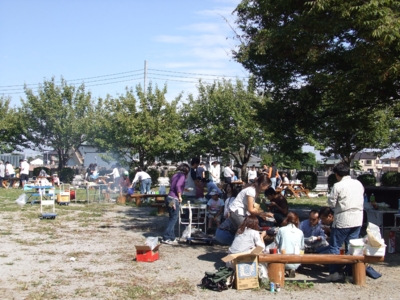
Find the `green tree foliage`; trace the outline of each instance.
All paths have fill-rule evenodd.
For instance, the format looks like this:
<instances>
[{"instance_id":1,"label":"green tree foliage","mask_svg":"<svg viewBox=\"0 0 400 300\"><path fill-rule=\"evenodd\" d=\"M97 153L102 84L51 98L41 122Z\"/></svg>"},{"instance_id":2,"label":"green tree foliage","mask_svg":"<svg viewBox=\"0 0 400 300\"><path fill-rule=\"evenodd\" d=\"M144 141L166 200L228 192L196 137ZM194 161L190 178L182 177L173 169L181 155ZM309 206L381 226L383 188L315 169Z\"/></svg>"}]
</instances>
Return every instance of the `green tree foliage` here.
<instances>
[{"instance_id":1,"label":"green tree foliage","mask_svg":"<svg viewBox=\"0 0 400 300\"><path fill-rule=\"evenodd\" d=\"M23 146L26 142L23 135L24 129L23 118L16 108L10 108L10 102L11 98L2 96L0 96L0 153L4 153L11 152L18 150L22 150L19 146Z\"/></svg>"},{"instance_id":2,"label":"green tree foliage","mask_svg":"<svg viewBox=\"0 0 400 300\"><path fill-rule=\"evenodd\" d=\"M315 189L318 179L316 173L309 171L300 171L297 175L296 179L297 179L301 180L302 184L303 184L304 188L311 190Z\"/></svg>"},{"instance_id":3,"label":"green tree foliage","mask_svg":"<svg viewBox=\"0 0 400 300\"><path fill-rule=\"evenodd\" d=\"M26 127L24 134L29 142L32 149L46 150L50 148L58 152L59 160L58 170L62 170L66 164L70 157L70 151L78 147L87 140L88 133L95 118L93 111L93 105L90 92L87 92L84 85L77 87L68 84L65 80L61 79L61 83L57 85L54 78L48 81L44 81L43 85L40 85L36 94L30 89L25 86L26 101L22 100L21 112L23 116Z\"/></svg>"},{"instance_id":4,"label":"green tree foliage","mask_svg":"<svg viewBox=\"0 0 400 300\"><path fill-rule=\"evenodd\" d=\"M400 173L392 171L391 171L384 174L381 179L381 184L382 186L386 186L399 187L400 185Z\"/></svg>"},{"instance_id":5,"label":"green tree foliage","mask_svg":"<svg viewBox=\"0 0 400 300\"><path fill-rule=\"evenodd\" d=\"M302 170L312 170L318 166L318 164L316 160L316 156L314 153L310 152L304 152L306 153L302 153L302 157L300 162Z\"/></svg>"},{"instance_id":6,"label":"green tree foliage","mask_svg":"<svg viewBox=\"0 0 400 300\"><path fill-rule=\"evenodd\" d=\"M115 99L108 95L104 102L100 101L97 111L101 117L99 118L98 131L92 142L101 149L114 154L121 163L128 164L132 167L137 165L145 169L154 163L157 157L162 159L168 157L174 157L176 153L184 150L180 128L181 117L178 110L179 97L170 102L166 100L167 87L160 89L156 86L154 89L150 83L146 95L143 91L139 84L136 88L137 99L132 90L127 89L125 94ZM138 160L135 158L138 154Z\"/></svg>"},{"instance_id":7,"label":"green tree foliage","mask_svg":"<svg viewBox=\"0 0 400 300\"><path fill-rule=\"evenodd\" d=\"M241 43L233 56L257 78L259 84L271 95L272 101L260 108L260 116L275 124L274 135L284 137L286 141L308 142L322 149L330 148L328 155L332 153L340 155L344 162L349 164L355 154L365 148L385 148L393 138L398 142L398 138L389 122L391 113L398 119L398 115L393 108L399 100L400 40L399 2L388 0L366 1L323 0L309 1L243 0L236 9L237 21L240 31L237 37ZM280 126L283 119L286 125Z\"/></svg>"},{"instance_id":8,"label":"green tree foliage","mask_svg":"<svg viewBox=\"0 0 400 300\"><path fill-rule=\"evenodd\" d=\"M359 180L363 185L364 186L375 186L376 184L376 177L371 174L363 174L359 176L358 175L357 180Z\"/></svg>"},{"instance_id":9,"label":"green tree foliage","mask_svg":"<svg viewBox=\"0 0 400 300\"><path fill-rule=\"evenodd\" d=\"M257 95L254 85L251 82L247 85L238 79L235 83L224 81L211 84L205 84L200 82L198 88L198 95L195 99L191 94L186 104L184 105L183 112L185 116L185 126L186 130L184 134L187 141L188 147L187 151L195 155L200 155L206 153L210 153L216 156L225 156L233 157L235 162L235 166L241 168L243 179L246 175L246 166L251 156L255 149L269 142L269 136L268 131L259 129L261 125L257 120L254 106L266 100L262 97Z\"/></svg>"},{"instance_id":10,"label":"green tree foliage","mask_svg":"<svg viewBox=\"0 0 400 300\"><path fill-rule=\"evenodd\" d=\"M355 170L360 171L362 170L362 167L359 160L355 160L353 166L351 168Z\"/></svg>"}]
</instances>

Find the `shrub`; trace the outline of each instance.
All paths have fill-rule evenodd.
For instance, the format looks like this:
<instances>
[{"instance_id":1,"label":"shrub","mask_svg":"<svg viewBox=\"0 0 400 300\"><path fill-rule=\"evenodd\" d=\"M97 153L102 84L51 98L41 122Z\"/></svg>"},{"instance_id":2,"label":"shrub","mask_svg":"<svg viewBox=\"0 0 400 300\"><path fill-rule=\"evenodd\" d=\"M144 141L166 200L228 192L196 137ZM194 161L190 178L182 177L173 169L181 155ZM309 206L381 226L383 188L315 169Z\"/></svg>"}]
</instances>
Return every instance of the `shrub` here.
<instances>
[{"instance_id":1,"label":"shrub","mask_svg":"<svg viewBox=\"0 0 400 300\"><path fill-rule=\"evenodd\" d=\"M75 173L74 169L68 167L63 169L62 169L59 175L60 179L61 182L66 183L71 183L73 180Z\"/></svg>"},{"instance_id":2,"label":"shrub","mask_svg":"<svg viewBox=\"0 0 400 300\"><path fill-rule=\"evenodd\" d=\"M381 186L386 186L399 187L400 185L400 174L397 172L392 171L384 174L381 179Z\"/></svg>"},{"instance_id":3,"label":"shrub","mask_svg":"<svg viewBox=\"0 0 400 300\"><path fill-rule=\"evenodd\" d=\"M37 167L33 169L33 173L32 176L39 176L40 171L43 170L49 175L51 175L51 170L49 168L45 167Z\"/></svg>"},{"instance_id":4,"label":"shrub","mask_svg":"<svg viewBox=\"0 0 400 300\"><path fill-rule=\"evenodd\" d=\"M169 178L169 182L171 182L172 177L176 174L176 171L170 170L169 172L168 170L167 177Z\"/></svg>"},{"instance_id":5,"label":"shrub","mask_svg":"<svg viewBox=\"0 0 400 300\"><path fill-rule=\"evenodd\" d=\"M328 190L330 191L335 183L338 182L336 178L336 175L334 174L330 174L327 179L328 186Z\"/></svg>"},{"instance_id":6,"label":"shrub","mask_svg":"<svg viewBox=\"0 0 400 300\"><path fill-rule=\"evenodd\" d=\"M158 183L158 179L160 176L160 174L158 170L156 169L147 169L146 173L147 172L150 176L152 181L152 187L156 186Z\"/></svg>"},{"instance_id":7,"label":"shrub","mask_svg":"<svg viewBox=\"0 0 400 300\"><path fill-rule=\"evenodd\" d=\"M300 171L297 175L297 177L296 178L302 182L304 188L310 190L316 189L315 188L317 184L318 178L315 172L309 171Z\"/></svg>"},{"instance_id":8,"label":"shrub","mask_svg":"<svg viewBox=\"0 0 400 300\"><path fill-rule=\"evenodd\" d=\"M362 174L357 177L357 181L358 179L362 184L364 186L375 186L376 184L376 177L371 174Z\"/></svg>"}]
</instances>

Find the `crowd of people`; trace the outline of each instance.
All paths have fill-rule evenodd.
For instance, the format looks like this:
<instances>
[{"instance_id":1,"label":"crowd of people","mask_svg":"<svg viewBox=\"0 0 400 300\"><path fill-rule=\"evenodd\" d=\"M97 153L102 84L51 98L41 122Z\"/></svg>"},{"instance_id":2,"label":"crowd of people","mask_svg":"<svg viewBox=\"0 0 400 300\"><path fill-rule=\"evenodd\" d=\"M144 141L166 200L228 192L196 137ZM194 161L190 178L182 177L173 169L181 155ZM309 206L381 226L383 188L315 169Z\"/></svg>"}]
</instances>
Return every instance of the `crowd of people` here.
<instances>
[{"instance_id":1,"label":"crowd of people","mask_svg":"<svg viewBox=\"0 0 400 300\"><path fill-rule=\"evenodd\" d=\"M229 253L235 253L251 251L255 246L270 247L272 242L278 252L284 254L299 254L301 250L310 253L322 253L339 254L341 244L346 244L346 251L350 240L358 237L362 223L363 211L363 187L359 181L351 179L349 167L341 162L335 166L333 170L338 181L334 186L328 200L328 206L324 207L319 210L311 210L306 220L300 222L298 215L290 209L284 193L275 191L279 184L286 181L287 177L285 173L280 174L273 163L269 168L266 164L258 174L253 166L249 172L248 183L241 187L232 183L234 171L227 165L223 172L224 185L218 181L218 162L213 162L209 178L205 179L204 168L198 158L192 158L190 165L184 164L179 166L176 174L172 177L170 191L166 200L169 216L169 221L164 233L162 242L171 245L178 244L175 234L175 227L180 212L179 208L184 198L188 200L198 200L204 198L204 188L207 187L207 203L208 227L216 226L215 238L219 243L229 246ZM331 265L329 269L328 281L336 281L343 278L338 265ZM285 268L289 277L294 277L299 264L287 264ZM273 232L262 230L265 228L274 228Z\"/></svg>"}]
</instances>

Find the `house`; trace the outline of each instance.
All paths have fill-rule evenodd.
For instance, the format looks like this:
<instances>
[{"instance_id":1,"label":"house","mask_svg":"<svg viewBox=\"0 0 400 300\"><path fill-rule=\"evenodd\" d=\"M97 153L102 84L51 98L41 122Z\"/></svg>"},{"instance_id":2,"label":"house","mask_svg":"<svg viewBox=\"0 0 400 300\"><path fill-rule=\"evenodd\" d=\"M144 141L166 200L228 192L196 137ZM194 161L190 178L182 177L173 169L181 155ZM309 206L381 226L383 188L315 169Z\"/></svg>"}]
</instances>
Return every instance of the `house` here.
<instances>
[{"instance_id":1,"label":"house","mask_svg":"<svg viewBox=\"0 0 400 300\"><path fill-rule=\"evenodd\" d=\"M342 161L339 156L332 156L322 159L322 161L320 163L324 165L326 171L331 171L335 165L341 162Z\"/></svg>"},{"instance_id":2,"label":"house","mask_svg":"<svg viewBox=\"0 0 400 300\"><path fill-rule=\"evenodd\" d=\"M381 172L382 168L382 164L380 159L378 155L372 153L366 152L360 152L355 155L351 163L353 166L355 161L359 161L359 163L361 167L361 172L368 172L372 174L376 175Z\"/></svg>"},{"instance_id":3,"label":"house","mask_svg":"<svg viewBox=\"0 0 400 300\"><path fill-rule=\"evenodd\" d=\"M392 171L397 172L399 171L399 168L400 156L398 157L393 157L385 158L381 158L381 172L385 173L386 172Z\"/></svg>"}]
</instances>

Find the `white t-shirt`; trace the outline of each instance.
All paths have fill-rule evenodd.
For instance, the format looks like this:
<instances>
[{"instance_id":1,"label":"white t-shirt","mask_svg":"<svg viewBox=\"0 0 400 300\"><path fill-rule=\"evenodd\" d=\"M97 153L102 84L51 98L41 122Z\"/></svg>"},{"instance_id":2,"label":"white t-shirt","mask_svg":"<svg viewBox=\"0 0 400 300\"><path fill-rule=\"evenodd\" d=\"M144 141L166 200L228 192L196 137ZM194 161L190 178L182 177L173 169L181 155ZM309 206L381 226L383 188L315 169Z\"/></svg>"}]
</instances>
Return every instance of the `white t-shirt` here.
<instances>
[{"instance_id":1,"label":"white t-shirt","mask_svg":"<svg viewBox=\"0 0 400 300\"><path fill-rule=\"evenodd\" d=\"M261 238L259 232L255 230L248 228L246 228L242 234L240 234L236 235L234 240L230 248L229 249L229 253L233 253L232 254L244 252L251 250L257 246L265 247L265 245L261 240Z\"/></svg>"},{"instance_id":2,"label":"white t-shirt","mask_svg":"<svg viewBox=\"0 0 400 300\"><path fill-rule=\"evenodd\" d=\"M230 204L232 203L235 198L236 197L231 197L225 200L224 214L225 219L226 218L228 217L229 209Z\"/></svg>"},{"instance_id":3,"label":"white t-shirt","mask_svg":"<svg viewBox=\"0 0 400 300\"><path fill-rule=\"evenodd\" d=\"M239 215L244 216L249 215L248 210L248 201L247 197L249 196L255 198L256 194L256 191L253 185L242 190L232 202L229 206L229 212L233 212L237 211Z\"/></svg>"},{"instance_id":4,"label":"white t-shirt","mask_svg":"<svg viewBox=\"0 0 400 300\"><path fill-rule=\"evenodd\" d=\"M256 178L257 176L257 171L255 170L249 170L248 173L248 179L251 180Z\"/></svg>"},{"instance_id":5,"label":"white t-shirt","mask_svg":"<svg viewBox=\"0 0 400 300\"><path fill-rule=\"evenodd\" d=\"M7 164L6 167L6 175L12 175L14 174L15 176L15 172L13 166L11 164Z\"/></svg>"},{"instance_id":6,"label":"white t-shirt","mask_svg":"<svg viewBox=\"0 0 400 300\"><path fill-rule=\"evenodd\" d=\"M212 214L217 214L220 209L220 208L224 206L224 203L222 199L218 199L217 201L211 198L206 205L210 207L210 211L208 211Z\"/></svg>"},{"instance_id":7,"label":"white t-shirt","mask_svg":"<svg viewBox=\"0 0 400 300\"><path fill-rule=\"evenodd\" d=\"M120 176L119 172L117 167L115 167L112 172L111 174L113 177L113 179L119 178Z\"/></svg>"},{"instance_id":8,"label":"white t-shirt","mask_svg":"<svg viewBox=\"0 0 400 300\"><path fill-rule=\"evenodd\" d=\"M227 167L224 168L224 177L233 177L234 173L231 169L231 168L227 166Z\"/></svg>"},{"instance_id":9,"label":"white t-shirt","mask_svg":"<svg viewBox=\"0 0 400 300\"><path fill-rule=\"evenodd\" d=\"M132 183L134 184L139 181L141 181L145 179L151 178L149 174L143 171L139 171L141 172L137 172L134 179Z\"/></svg>"},{"instance_id":10,"label":"white t-shirt","mask_svg":"<svg viewBox=\"0 0 400 300\"><path fill-rule=\"evenodd\" d=\"M5 177L5 167L3 163L1 164L0 165L0 177L3 177L1 178Z\"/></svg>"},{"instance_id":11,"label":"white t-shirt","mask_svg":"<svg viewBox=\"0 0 400 300\"><path fill-rule=\"evenodd\" d=\"M26 161L22 161L20 165L21 170L20 173L21 174L29 175L29 163Z\"/></svg>"}]
</instances>

